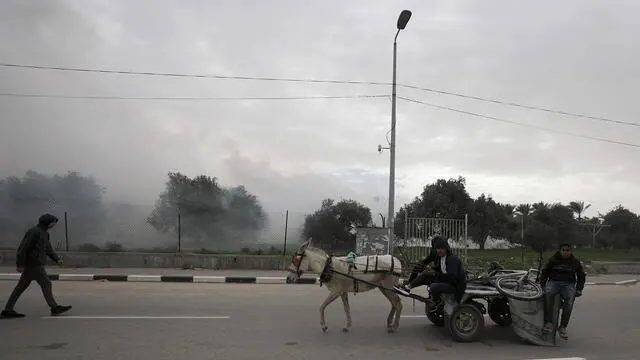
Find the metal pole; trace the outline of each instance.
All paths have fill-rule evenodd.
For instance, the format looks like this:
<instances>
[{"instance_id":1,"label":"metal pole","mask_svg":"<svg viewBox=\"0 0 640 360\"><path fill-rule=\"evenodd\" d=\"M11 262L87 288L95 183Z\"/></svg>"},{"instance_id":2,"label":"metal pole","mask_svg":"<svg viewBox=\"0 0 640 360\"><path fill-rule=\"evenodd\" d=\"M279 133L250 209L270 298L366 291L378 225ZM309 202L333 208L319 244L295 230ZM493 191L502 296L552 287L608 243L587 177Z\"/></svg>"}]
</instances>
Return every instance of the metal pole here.
<instances>
[{"instance_id":1,"label":"metal pole","mask_svg":"<svg viewBox=\"0 0 640 360\"><path fill-rule=\"evenodd\" d=\"M178 253L181 253L181 215L179 211L178 213L178 249Z\"/></svg>"},{"instance_id":2,"label":"metal pole","mask_svg":"<svg viewBox=\"0 0 640 360\"><path fill-rule=\"evenodd\" d=\"M522 264L524 265L525 261L524 260L525 253L524 236L524 215L521 215L521 257Z\"/></svg>"},{"instance_id":3,"label":"metal pole","mask_svg":"<svg viewBox=\"0 0 640 360\"><path fill-rule=\"evenodd\" d=\"M404 238L405 246L406 246L408 239L408 210L409 209L405 208L405 215Z\"/></svg>"},{"instance_id":4,"label":"metal pole","mask_svg":"<svg viewBox=\"0 0 640 360\"><path fill-rule=\"evenodd\" d=\"M69 252L69 246L68 227L68 218L66 210L64 213L65 235L65 248L66 252Z\"/></svg>"},{"instance_id":5,"label":"metal pole","mask_svg":"<svg viewBox=\"0 0 640 360\"><path fill-rule=\"evenodd\" d=\"M284 242L283 255L286 255L287 240L288 226L288 214L289 214L288 210L286 210L285 219L284 238Z\"/></svg>"},{"instance_id":6,"label":"metal pole","mask_svg":"<svg viewBox=\"0 0 640 360\"><path fill-rule=\"evenodd\" d=\"M465 247L465 251L464 262L465 266L467 264L468 250L468 213L465 213L465 227L464 231Z\"/></svg>"},{"instance_id":7,"label":"metal pole","mask_svg":"<svg viewBox=\"0 0 640 360\"><path fill-rule=\"evenodd\" d=\"M395 187L395 168L396 146L396 79L397 57L397 38L400 31L399 29L395 36L393 46L393 64L392 87L392 100L391 129L390 152L389 190L388 199L388 211L387 222L389 230L389 245L388 254L393 254L393 235Z\"/></svg>"}]
</instances>

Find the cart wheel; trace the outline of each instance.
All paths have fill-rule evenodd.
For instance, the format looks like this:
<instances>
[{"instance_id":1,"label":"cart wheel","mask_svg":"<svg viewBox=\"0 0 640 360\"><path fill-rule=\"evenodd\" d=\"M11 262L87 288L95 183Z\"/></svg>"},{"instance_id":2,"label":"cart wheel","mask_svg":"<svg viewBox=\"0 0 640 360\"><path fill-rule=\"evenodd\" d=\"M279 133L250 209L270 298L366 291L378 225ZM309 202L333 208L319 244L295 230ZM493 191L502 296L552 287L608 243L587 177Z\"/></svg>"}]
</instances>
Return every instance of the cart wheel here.
<instances>
[{"instance_id":1,"label":"cart wheel","mask_svg":"<svg viewBox=\"0 0 640 360\"><path fill-rule=\"evenodd\" d=\"M495 286L498 292L507 297L523 301L540 299L544 294L540 284L534 282L528 279L524 279L521 281L514 277L508 276L498 278L495 282Z\"/></svg>"},{"instance_id":2,"label":"cart wheel","mask_svg":"<svg viewBox=\"0 0 640 360\"><path fill-rule=\"evenodd\" d=\"M468 304L461 304L456 308L451 316L446 319L446 326L452 337L455 341L464 342L471 342L477 340L482 333L484 326L484 317L481 311L475 306Z\"/></svg>"},{"instance_id":3,"label":"cart wheel","mask_svg":"<svg viewBox=\"0 0 640 360\"><path fill-rule=\"evenodd\" d=\"M489 316L493 322L500 326L508 326L512 324L512 319L510 311L509 306L506 299L496 299L492 301L488 302L488 312Z\"/></svg>"}]
</instances>

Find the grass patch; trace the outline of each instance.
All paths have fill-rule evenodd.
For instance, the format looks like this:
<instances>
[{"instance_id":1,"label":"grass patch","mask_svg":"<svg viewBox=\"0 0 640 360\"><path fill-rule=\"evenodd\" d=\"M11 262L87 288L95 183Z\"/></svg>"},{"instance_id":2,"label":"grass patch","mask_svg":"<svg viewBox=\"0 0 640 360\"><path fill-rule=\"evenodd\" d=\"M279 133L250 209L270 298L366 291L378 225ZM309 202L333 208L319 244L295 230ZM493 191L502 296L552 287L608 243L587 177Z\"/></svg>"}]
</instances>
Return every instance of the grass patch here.
<instances>
[{"instance_id":1,"label":"grass patch","mask_svg":"<svg viewBox=\"0 0 640 360\"><path fill-rule=\"evenodd\" d=\"M512 249L489 249L485 250L471 249L467 250L467 266L471 268L485 268L492 262L497 262L507 268L520 269L537 268L538 264L538 253L528 249L524 250L517 248ZM640 261L640 250L636 249L626 250L612 250L584 248L586 249L574 249L575 256L586 264L589 264L595 261L610 261L615 262ZM409 251L404 251L404 253L411 263L421 260ZM544 253L543 261L546 262L554 253L554 251Z\"/></svg>"}]
</instances>

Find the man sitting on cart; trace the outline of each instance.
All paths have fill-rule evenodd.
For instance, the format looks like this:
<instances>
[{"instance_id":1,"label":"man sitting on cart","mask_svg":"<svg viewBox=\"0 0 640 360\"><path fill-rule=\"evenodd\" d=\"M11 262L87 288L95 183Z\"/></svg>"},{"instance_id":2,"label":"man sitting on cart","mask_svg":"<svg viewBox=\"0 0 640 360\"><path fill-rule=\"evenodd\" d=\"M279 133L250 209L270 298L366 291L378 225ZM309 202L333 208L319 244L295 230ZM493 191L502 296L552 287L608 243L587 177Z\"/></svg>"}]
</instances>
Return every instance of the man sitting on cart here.
<instances>
[{"instance_id":1,"label":"man sitting on cart","mask_svg":"<svg viewBox=\"0 0 640 360\"><path fill-rule=\"evenodd\" d=\"M567 328L573 308L574 298L582 295L586 279L586 275L581 263L572 253L572 249L571 245L567 243L563 243L551 258L541 272L540 282L545 291L545 309L544 314L545 324L543 331L548 333L553 330L552 318L555 295L560 294L562 302L562 314L558 329L558 333L560 337L566 340L568 337L567 332Z\"/></svg>"},{"instance_id":2,"label":"man sitting on cart","mask_svg":"<svg viewBox=\"0 0 640 360\"><path fill-rule=\"evenodd\" d=\"M435 273L430 279L425 275L423 279L431 281L430 287L430 293L436 305L435 309L439 308L441 304L441 295L447 293L454 294L456 301L460 301L462 298L466 289L466 274L462 262L451 250L448 243L444 238L437 236L432 241L432 249L435 250L435 257L433 269ZM418 282L416 277L409 286L411 286ZM430 260L431 254L425 261Z\"/></svg>"}]
</instances>

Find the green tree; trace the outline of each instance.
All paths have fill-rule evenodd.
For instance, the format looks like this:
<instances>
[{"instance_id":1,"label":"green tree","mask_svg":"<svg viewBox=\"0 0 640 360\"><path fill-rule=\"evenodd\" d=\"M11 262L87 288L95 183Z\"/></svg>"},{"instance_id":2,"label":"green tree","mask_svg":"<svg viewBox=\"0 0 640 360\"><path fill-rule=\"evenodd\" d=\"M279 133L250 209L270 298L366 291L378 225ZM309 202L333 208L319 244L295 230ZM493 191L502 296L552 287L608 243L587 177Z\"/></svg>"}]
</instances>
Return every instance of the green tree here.
<instances>
[{"instance_id":1,"label":"green tree","mask_svg":"<svg viewBox=\"0 0 640 360\"><path fill-rule=\"evenodd\" d=\"M12 245L26 228L35 224L38 216L45 212L50 212L62 220L65 211L68 215L69 233L72 243L76 239L82 243L103 242L102 236L106 213L103 204L103 197L105 190L94 178L75 172L69 172L64 175L49 175L30 170L21 177L13 176L0 180L0 238L8 239Z\"/></svg>"},{"instance_id":2,"label":"green tree","mask_svg":"<svg viewBox=\"0 0 640 360\"><path fill-rule=\"evenodd\" d=\"M531 218L528 224L525 224L525 244L537 251L544 249L544 251L550 250L560 242L574 243L576 224L572 209L568 206L559 203L549 204L540 202L532 205L532 209ZM529 232L529 227L534 227ZM528 234L532 234L530 238ZM544 238L541 234L545 234Z\"/></svg>"},{"instance_id":3,"label":"green tree","mask_svg":"<svg viewBox=\"0 0 640 360\"><path fill-rule=\"evenodd\" d=\"M554 245L557 243L558 237L557 231L551 226L541 221L534 219L533 218L525 230L525 245L537 252L540 253L553 249Z\"/></svg>"},{"instance_id":4,"label":"green tree","mask_svg":"<svg viewBox=\"0 0 640 360\"><path fill-rule=\"evenodd\" d=\"M513 222L516 223L516 230L512 237L512 243L518 243L524 245L527 243L525 241L523 244L523 235L530 222L530 218L533 213L533 206L528 203L523 203L516 206L515 208L514 215L517 217L514 217Z\"/></svg>"},{"instance_id":5,"label":"green tree","mask_svg":"<svg viewBox=\"0 0 640 360\"><path fill-rule=\"evenodd\" d=\"M578 221L582 221L582 215L585 211L591 207L591 204L587 204L586 205L584 201L573 201L569 203L569 208L573 211L576 216Z\"/></svg>"},{"instance_id":6,"label":"green tree","mask_svg":"<svg viewBox=\"0 0 640 360\"><path fill-rule=\"evenodd\" d=\"M313 213L306 215L302 233L304 239L312 237L314 243L326 249L337 252L354 250L356 237L355 230L358 227L365 227L370 225L372 221L372 217L371 210L364 205L354 200L349 199L336 202L332 199L326 199L321 202L321 207Z\"/></svg>"},{"instance_id":7,"label":"green tree","mask_svg":"<svg viewBox=\"0 0 640 360\"><path fill-rule=\"evenodd\" d=\"M640 221L637 214L626 208L621 205L619 205L603 216L603 220L607 224L611 226L604 229L599 242L601 246L608 247L622 248L626 249L640 246Z\"/></svg>"},{"instance_id":8,"label":"green tree","mask_svg":"<svg viewBox=\"0 0 640 360\"><path fill-rule=\"evenodd\" d=\"M474 242L479 245L480 249L484 249L488 237L490 236L494 238L505 237L507 218L504 210L502 206L494 201L491 196L486 196L482 193L478 198L471 202L469 209L469 234Z\"/></svg>"},{"instance_id":9,"label":"green tree","mask_svg":"<svg viewBox=\"0 0 640 360\"><path fill-rule=\"evenodd\" d=\"M397 213L394 220L394 233L400 237L405 237L404 230L405 217L452 218L463 219L467 213L472 200L466 189L466 179L461 176L456 179L439 179L434 183L425 186L420 196L415 198L412 202L401 207Z\"/></svg>"},{"instance_id":10,"label":"green tree","mask_svg":"<svg viewBox=\"0 0 640 360\"><path fill-rule=\"evenodd\" d=\"M177 232L178 228L177 218L179 212L181 219L181 232L184 237L194 240L197 246L202 247L214 246L218 249L232 249L238 241L257 240L257 232L265 227L267 219L266 215L256 196L250 193L242 186L226 188L219 185L216 178L202 175L191 178L178 172L169 172L165 191L161 193L156 201L155 208L147 218L147 222L157 230L163 232Z\"/></svg>"}]
</instances>

